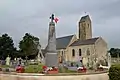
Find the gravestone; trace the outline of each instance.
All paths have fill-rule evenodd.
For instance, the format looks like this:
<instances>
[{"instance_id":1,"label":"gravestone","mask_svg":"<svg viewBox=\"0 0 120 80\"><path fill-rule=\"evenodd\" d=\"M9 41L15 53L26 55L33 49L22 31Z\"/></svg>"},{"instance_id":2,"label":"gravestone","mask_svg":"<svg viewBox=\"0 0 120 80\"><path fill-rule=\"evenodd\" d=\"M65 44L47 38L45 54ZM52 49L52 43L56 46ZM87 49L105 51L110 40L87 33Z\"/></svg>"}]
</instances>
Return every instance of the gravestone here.
<instances>
[{"instance_id":1,"label":"gravestone","mask_svg":"<svg viewBox=\"0 0 120 80\"><path fill-rule=\"evenodd\" d=\"M8 57L6 59L6 65L8 65L9 67L10 63L10 59L11 59L8 54Z\"/></svg>"}]
</instances>

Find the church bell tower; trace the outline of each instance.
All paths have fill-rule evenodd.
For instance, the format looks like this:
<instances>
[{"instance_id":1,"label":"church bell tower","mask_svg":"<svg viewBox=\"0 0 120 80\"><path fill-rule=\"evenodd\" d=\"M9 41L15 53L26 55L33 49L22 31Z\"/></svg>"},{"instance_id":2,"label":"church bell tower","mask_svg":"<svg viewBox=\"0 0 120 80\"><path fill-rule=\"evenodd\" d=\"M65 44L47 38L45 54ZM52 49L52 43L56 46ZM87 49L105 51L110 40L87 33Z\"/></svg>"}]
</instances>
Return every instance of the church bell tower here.
<instances>
[{"instance_id":1,"label":"church bell tower","mask_svg":"<svg viewBox=\"0 0 120 80\"><path fill-rule=\"evenodd\" d=\"M80 40L84 40L92 38L92 29L91 20L89 16L90 15L88 15L81 17L81 18L78 25L79 29L78 27L79 31L79 34L78 35Z\"/></svg>"}]
</instances>

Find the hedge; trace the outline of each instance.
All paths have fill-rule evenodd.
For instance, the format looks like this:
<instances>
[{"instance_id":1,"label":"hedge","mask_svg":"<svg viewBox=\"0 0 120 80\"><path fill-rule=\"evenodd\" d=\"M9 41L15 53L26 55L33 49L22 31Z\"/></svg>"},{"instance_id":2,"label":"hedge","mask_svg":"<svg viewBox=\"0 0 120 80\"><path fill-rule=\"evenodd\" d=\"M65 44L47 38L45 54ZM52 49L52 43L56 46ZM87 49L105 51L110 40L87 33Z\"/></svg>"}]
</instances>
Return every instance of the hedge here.
<instances>
[{"instance_id":1,"label":"hedge","mask_svg":"<svg viewBox=\"0 0 120 80\"><path fill-rule=\"evenodd\" d=\"M109 80L120 80L120 64L115 64L117 65L112 65L109 70L109 75L108 73L109 77Z\"/></svg>"},{"instance_id":2,"label":"hedge","mask_svg":"<svg viewBox=\"0 0 120 80\"><path fill-rule=\"evenodd\" d=\"M42 66L44 65L29 65L25 67L25 73L38 73L42 71Z\"/></svg>"}]
</instances>

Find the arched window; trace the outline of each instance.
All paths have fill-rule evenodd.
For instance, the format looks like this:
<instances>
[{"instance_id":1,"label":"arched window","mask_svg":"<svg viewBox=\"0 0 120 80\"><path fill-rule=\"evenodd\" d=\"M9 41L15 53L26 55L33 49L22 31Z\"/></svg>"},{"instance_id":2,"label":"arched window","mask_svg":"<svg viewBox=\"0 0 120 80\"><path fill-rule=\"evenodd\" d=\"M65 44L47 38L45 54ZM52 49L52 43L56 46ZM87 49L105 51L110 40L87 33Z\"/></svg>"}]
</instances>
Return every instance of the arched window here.
<instances>
[{"instance_id":1,"label":"arched window","mask_svg":"<svg viewBox=\"0 0 120 80\"><path fill-rule=\"evenodd\" d=\"M62 57L64 53L62 50Z\"/></svg>"},{"instance_id":2,"label":"arched window","mask_svg":"<svg viewBox=\"0 0 120 80\"><path fill-rule=\"evenodd\" d=\"M75 57L75 51L76 50L72 49L72 56Z\"/></svg>"},{"instance_id":3,"label":"arched window","mask_svg":"<svg viewBox=\"0 0 120 80\"><path fill-rule=\"evenodd\" d=\"M90 51L88 47L87 52L87 56L90 56Z\"/></svg>"},{"instance_id":4,"label":"arched window","mask_svg":"<svg viewBox=\"0 0 120 80\"><path fill-rule=\"evenodd\" d=\"M81 49L79 49L79 56L81 56Z\"/></svg>"}]
</instances>

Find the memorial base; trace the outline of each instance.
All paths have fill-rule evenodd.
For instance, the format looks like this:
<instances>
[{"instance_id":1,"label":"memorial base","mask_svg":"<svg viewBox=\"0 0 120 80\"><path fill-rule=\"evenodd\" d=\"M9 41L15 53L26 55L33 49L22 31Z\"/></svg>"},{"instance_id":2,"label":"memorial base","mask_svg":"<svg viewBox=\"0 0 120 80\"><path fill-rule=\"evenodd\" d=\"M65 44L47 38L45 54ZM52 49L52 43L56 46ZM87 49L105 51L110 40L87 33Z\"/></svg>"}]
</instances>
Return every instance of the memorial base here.
<instances>
[{"instance_id":1,"label":"memorial base","mask_svg":"<svg viewBox=\"0 0 120 80\"><path fill-rule=\"evenodd\" d=\"M25 67L19 66L16 68L16 72L19 73L24 73L25 69L23 68Z\"/></svg>"},{"instance_id":2,"label":"memorial base","mask_svg":"<svg viewBox=\"0 0 120 80\"><path fill-rule=\"evenodd\" d=\"M48 52L50 53L46 53L45 65L48 67L58 67L58 54L56 53L52 53Z\"/></svg>"},{"instance_id":3,"label":"memorial base","mask_svg":"<svg viewBox=\"0 0 120 80\"><path fill-rule=\"evenodd\" d=\"M56 71L48 71L48 74L58 74L59 73L58 70Z\"/></svg>"},{"instance_id":4,"label":"memorial base","mask_svg":"<svg viewBox=\"0 0 120 80\"><path fill-rule=\"evenodd\" d=\"M87 69L85 68L81 69L78 69L78 73L86 73L87 71Z\"/></svg>"}]
</instances>

